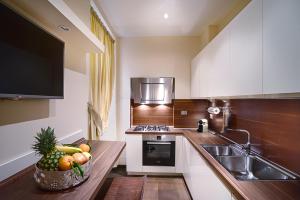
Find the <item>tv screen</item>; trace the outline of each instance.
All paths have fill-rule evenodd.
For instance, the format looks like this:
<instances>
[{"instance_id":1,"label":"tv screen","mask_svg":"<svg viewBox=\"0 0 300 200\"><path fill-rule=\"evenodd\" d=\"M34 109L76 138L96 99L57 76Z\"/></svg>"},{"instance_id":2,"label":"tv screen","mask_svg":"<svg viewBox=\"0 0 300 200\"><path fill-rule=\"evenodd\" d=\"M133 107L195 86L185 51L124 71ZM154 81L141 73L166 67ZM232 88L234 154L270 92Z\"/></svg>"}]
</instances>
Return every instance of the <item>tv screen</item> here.
<instances>
[{"instance_id":1,"label":"tv screen","mask_svg":"<svg viewBox=\"0 0 300 200\"><path fill-rule=\"evenodd\" d=\"M0 3L0 24L1 28L0 35L0 98L63 98L64 90L63 92L64 48L64 43L55 37L16 13L4 5Z\"/></svg>"}]
</instances>

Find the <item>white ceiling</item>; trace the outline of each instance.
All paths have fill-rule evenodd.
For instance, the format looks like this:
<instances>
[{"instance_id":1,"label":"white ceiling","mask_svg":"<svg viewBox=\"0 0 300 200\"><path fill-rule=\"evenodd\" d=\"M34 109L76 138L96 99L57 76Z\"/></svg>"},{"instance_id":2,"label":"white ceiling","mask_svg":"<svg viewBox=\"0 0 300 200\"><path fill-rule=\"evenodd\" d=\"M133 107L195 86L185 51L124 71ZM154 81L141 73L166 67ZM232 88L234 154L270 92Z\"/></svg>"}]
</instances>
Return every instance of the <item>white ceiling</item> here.
<instances>
[{"instance_id":1,"label":"white ceiling","mask_svg":"<svg viewBox=\"0 0 300 200\"><path fill-rule=\"evenodd\" d=\"M239 0L94 0L98 7L99 6L112 28L118 36L123 37L161 36L195 36L199 35L203 29L209 25L213 24L227 14ZM167 20L163 18L164 13L168 13L169 17Z\"/></svg>"}]
</instances>

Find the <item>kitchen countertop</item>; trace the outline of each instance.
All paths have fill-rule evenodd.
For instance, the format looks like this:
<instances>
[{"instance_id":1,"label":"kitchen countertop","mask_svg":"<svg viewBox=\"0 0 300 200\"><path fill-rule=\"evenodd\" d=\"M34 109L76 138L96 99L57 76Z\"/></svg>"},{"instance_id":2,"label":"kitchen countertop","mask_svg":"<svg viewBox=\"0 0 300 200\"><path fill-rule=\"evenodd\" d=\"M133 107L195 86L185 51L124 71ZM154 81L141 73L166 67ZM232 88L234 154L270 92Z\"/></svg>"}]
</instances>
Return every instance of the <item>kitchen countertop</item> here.
<instances>
[{"instance_id":1,"label":"kitchen countertop","mask_svg":"<svg viewBox=\"0 0 300 200\"><path fill-rule=\"evenodd\" d=\"M176 129L172 128L167 132L155 132L161 134L180 134L184 136L195 148L200 154L209 164L218 176L223 182L234 194L237 198L242 199L257 200L264 199L277 200L300 199L300 180L278 181L240 181L236 179L200 145L203 144L227 144L228 142L216 135L209 133L199 133L195 130L183 129ZM132 129L128 129L125 134L152 134L148 132L136 132Z\"/></svg>"},{"instance_id":2,"label":"kitchen countertop","mask_svg":"<svg viewBox=\"0 0 300 200\"><path fill-rule=\"evenodd\" d=\"M133 128L129 128L128 131L127 129L125 133L128 134L170 134L181 135L183 134L183 130L186 130L184 129L180 129L171 127L169 127L169 131L163 131L159 132L155 131L147 131L143 132L135 131L134 130L135 127L131 127ZM187 130L192 130L190 129L186 129Z\"/></svg>"},{"instance_id":3,"label":"kitchen countertop","mask_svg":"<svg viewBox=\"0 0 300 200\"><path fill-rule=\"evenodd\" d=\"M33 176L34 170L35 170L33 165L25 169L4 181L0 182L0 199L20 199L41 200L46 199L50 200L62 199L67 200L82 199L86 200L95 198L100 188L104 182L112 168L115 162L116 162L125 146L125 142L113 141L89 141L92 147L93 165L93 169L91 174L89 178L82 184L72 188L61 191L52 192L40 190L34 181Z\"/></svg>"}]
</instances>

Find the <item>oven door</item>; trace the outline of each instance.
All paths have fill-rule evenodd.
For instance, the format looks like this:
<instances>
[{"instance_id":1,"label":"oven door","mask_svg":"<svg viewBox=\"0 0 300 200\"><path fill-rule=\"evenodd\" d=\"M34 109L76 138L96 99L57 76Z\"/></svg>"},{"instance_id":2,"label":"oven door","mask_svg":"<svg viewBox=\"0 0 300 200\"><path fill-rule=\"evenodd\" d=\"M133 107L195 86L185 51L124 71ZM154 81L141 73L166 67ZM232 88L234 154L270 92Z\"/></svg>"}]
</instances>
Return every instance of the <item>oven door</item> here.
<instances>
[{"instance_id":1,"label":"oven door","mask_svg":"<svg viewBox=\"0 0 300 200\"><path fill-rule=\"evenodd\" d=\"M143 141L143 165L146 166L175 166L175 141L149 141L145 140L147 141Z\"/></svg>"}]
</instances>

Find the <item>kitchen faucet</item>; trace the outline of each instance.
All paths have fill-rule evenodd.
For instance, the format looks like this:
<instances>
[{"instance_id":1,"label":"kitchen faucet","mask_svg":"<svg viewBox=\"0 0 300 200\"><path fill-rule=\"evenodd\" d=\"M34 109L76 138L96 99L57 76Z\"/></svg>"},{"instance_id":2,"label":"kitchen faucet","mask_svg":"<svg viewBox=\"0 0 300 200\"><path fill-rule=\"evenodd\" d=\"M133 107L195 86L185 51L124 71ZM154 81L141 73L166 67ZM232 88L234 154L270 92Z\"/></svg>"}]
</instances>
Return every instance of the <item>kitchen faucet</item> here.
<instances>
[{"instance_id":1,"label":"kitchen faucet","mask_svg":"<svg viewBox=\"0 0 300 200\"><path fill-rule=\"evenodd\" d=\"M226 133L229 129L229 131L233 131L245 133L247 134L247 143L241 146L246 150L246 151L249 155L251 147L250 138L251 137L250 132L244 129L236 129L228 128L230 119L231 119L230 107L228 106L230 105L228 101L223 101L225 105L224 106L222 109L223 113L223 125L221 133Z\"/></svg>"},{"instance_id":2,"label":"kitchen faucet","mask_svg":"<svg viewBox=\"0 0 300 200\"><path fill-rule=\"evenodd\" d=\"M229 129L229 131L233 131L245 133L247 134L247 143L241 146L244 148L249 155L251 147L250 139L251 135L250 132L244 129L236 129L228 128L231 117L230 108L230 104L228 100L223 100L224 106L220 108L216 106L215 100L211 100L212 104L212 105L209 109L208 107L208 112L213 115L218 115L221 110L223 114L223 121L221 133L226 133Z\"/></svg>"},{"instance_id":3,"label":"kitchen faucet","mask_svg":"<svg viewBox=\"0 0 300 200\"><path fill-rule=\"evenodd\" d=\"M251 136L250 132L244 129L238 129L226 128L225 130L240 132L248 134L247 135L247 143L243 145L242 145L244 149L245 149L248 154L250 153L251 147L250 136Z\"/></svg>"}]
</instances>

